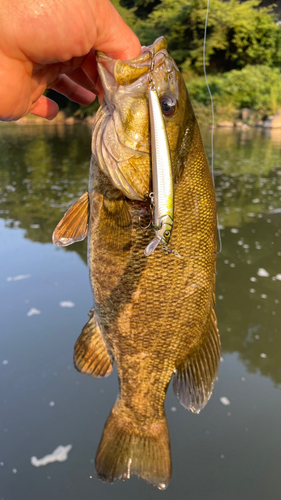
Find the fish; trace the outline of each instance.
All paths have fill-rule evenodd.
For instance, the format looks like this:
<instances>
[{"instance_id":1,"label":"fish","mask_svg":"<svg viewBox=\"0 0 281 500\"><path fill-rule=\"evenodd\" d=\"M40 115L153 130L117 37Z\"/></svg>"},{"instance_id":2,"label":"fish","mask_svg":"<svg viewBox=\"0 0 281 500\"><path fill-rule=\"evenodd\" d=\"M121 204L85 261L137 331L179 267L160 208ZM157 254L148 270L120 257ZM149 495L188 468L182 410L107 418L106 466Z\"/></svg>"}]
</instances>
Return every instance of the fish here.
<instances>
[{"instance_id":1,"label":"fish","mask_svg":"<svg viewBox=\"0 0 281 500\"><path fill-rule=\"evenodd\" d=\"M182 406L196 414L202 410L211 396L220 361L220 341L215 310L215 288L217 245L217 219L214 187L200 132L182 75L168 52L165 37L159 37L150 47L143 47L141 55L130 61L114 60L102 53L97 53L98 72L104 91L104 100L95 116L92 137L92 153L88 191L70 208L54 231L53 243L64 246L84 238L88 233L88 260L94 305L74 348L74 364L79 372L95 377L110 376L115 362L119 383L119 394L105 425L95 460L96 471L99 478L110 483L135 475L162 490L168 487L172 472L169 434L164 404L167 389L172 379L174 392ZM155 231L151 224L152 156L152 124L149 109L149 91L153 53L153 80L162 111L168 142L171 163L173 190L173 233L168 245L171 252L166 252L159 246L147 257L144 252L150 243Z\"/></svg>"}]
</instances>

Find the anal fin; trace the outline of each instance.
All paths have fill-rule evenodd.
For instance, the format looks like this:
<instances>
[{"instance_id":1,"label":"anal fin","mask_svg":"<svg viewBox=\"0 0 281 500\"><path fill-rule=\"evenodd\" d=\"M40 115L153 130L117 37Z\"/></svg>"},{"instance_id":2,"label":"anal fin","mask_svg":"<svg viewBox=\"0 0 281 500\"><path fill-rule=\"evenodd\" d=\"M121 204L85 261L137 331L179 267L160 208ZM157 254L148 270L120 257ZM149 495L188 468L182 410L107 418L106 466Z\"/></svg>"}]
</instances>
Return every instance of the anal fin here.
<instances>
[{"instance_id":1,"label":"anal fin","mask_svg":"<svg viewBox=\"0 0 281 500\"><path fill-rule=\"evenodd\" d=\"M217 373L220 361L220 338L217 326L216 316L213 308L212 308L209 321L206 330L201 346L195 351L179 366L178 366L174 375L173 385L174 391L181 404L187 409L195 413L199 413L207 403L211 396Z\"/></svg>"},{"instance_id":2,"label":"anal fin","mask_svg":"<svg viewBox=\"0 0 281 500\"><path fill-rule=\"evenodd\" d=\"M90 319L83 329L79 337L76 342L74 350L74 364L77 370L83 373L96 377L103 377L108 376L112 372L113 366L112 361L108 352L102 336L100 328L95 318L93 310L89 312Z\"/></svg>"}]
</instances>

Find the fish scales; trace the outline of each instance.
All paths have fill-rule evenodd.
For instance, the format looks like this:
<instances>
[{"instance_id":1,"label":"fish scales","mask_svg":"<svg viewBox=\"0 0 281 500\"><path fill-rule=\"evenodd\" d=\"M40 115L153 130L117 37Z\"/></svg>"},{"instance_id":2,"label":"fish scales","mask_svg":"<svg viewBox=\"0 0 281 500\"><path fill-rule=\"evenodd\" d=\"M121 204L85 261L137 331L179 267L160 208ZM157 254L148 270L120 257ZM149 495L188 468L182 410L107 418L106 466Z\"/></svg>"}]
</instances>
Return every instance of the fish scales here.
<instances>
[{"instance_id":1,"label":"fish scales","mask_svg":"<svg viewBox=\"0 0 281 500\"><path fill-rule=\"evenodd\" d=\"M171 473L170 446L164 403L167 388L172 378L176 395L183 406L197 413L204 407L211 395L220 359L220 344L214 308L217 236L216 229L216 208L214 188L200 133L181 74L168 53L165 38L159 38L134 61L115 61L100 53L97 58L99 75L105 91L105 101L97 113L93 130L92 151L89 186L89 261L90 277L94 298L94 307L90 314L90 320L77 340L74 358L76 366L80 371L96 376L108 376L115 361L119 382L119 395L106 424L96 457L96 469L100 478L109 482L129 478L133 473L163 490L167 487ZM159 247L147 258L143 252L151 240L153 229L147 226L151 218L149 193L152 183L150 145L148 95L152 53L155 59L153 80L158 96L172 96L177 102L174 115L164 118L170 150L174 187L174 223L169 248L181 255L181 259L164 251ZM91 362L96 356L98 369L91 368Z\"/></svg>"}]
</instances>

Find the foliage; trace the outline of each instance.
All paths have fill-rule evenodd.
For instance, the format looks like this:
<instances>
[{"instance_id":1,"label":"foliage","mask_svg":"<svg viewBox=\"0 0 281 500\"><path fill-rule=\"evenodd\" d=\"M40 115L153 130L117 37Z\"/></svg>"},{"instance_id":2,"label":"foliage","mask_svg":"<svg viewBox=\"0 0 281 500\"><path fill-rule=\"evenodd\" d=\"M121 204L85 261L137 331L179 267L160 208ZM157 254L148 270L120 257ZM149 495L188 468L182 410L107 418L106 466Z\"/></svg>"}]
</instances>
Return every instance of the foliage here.
<instances>
[{"instance_id":1,"label":"foliage","mask_svg":"<svg viewBox=\"0 0 281 500\"><path fill-rule=\"evenodd\" d=\"M255 110L258 117L276 112L281 106L280 68L281 64L281 27L273 10L274 5L261 8L261 0L211 0L210 5L206 46L206 65L211 89L214 96L216 115L224 119L233 119L237 109L249 107ZM179 66L187 83L196 113L203 117L209 116L209 96L203 76L203 45L207 0L111 0L125 21L139 37L142 44L149 45L158 37L164 35L168 42L169 51ZM47 94L56 100L62 108L66 108L66 112L82 118L95 112L97 108L97 102L85 107L70 102L63 96L59 96L53 91L48 90Z\"/></svg>"},{"instance_id":2,"label":"foliage","mask_svg":"<svg viewBox=\"0 0 281 500\"><path fill-rule=\"evenodd\" d=\"M126 9L132 9L138 18L144 19L147 18L148 14L150 14L155 6L159 4L161 0L120 0L120 5ZM112 4L114 4L117 9L119 7L116 5L116 0L113 0ZM119 0L117 0L118 4ZM122 15L120 11L119 11L121 15Z\"/></svg>"},{"instance_id":3,"label":"foliage","mask_svg":"<svg viewBox=\"0 0 281 500\"><path fill-rule=\"evenodd\" d=\"M208 80L214 101L215 110L221 115L221 108L227 107L231 104L234 109L240 109L246 107L253 109L261 118L265 115L270 115L275 113L281 106L281 71L277 68L272 68L265 66L251 66L249 65L241 70L234 70L227 73L209 77ZM209 95L204 77L198 77L190 80L187 84L188 89L191 99L205 106L209 105L210 101Z\"/></svg>"},{"instance_id":4,"label":"foliage","mask_svg":"<svg viewBox=\"0 0 281 500\"><path fill-rule=\"evenodd\" d=\"M117 10L125 22L130 26L133 31L135 31L134 27L136 24L138 19L136 13L137 7L133 4L137 2L133 2L127 1L123 2L122 0L111 0L111 2Z\"/></svg>"},{"instance_id":5,"label":"foliage","mask_svg":"<svg viewBox=\"0 0 281 500\"><path fill-rule=\"evenodd\" d=\"M209 72L226 71L242 68L248 64L262 64L273 66L281 63L281 29L276 23L277 18L273 12L272 6L259 8L260 0L248 0L242 3L237 0L212 0L208 20L208 32L206 48L206 66L209 67ZM191 70L198 74L203 74L203 44L206 13L206 0L162 0L144 20L140 20L132 27L136 32L144 44L151 44L156 37L163 35L167 38L170 53L183 70Z\"/></svg>"}]
</instances>

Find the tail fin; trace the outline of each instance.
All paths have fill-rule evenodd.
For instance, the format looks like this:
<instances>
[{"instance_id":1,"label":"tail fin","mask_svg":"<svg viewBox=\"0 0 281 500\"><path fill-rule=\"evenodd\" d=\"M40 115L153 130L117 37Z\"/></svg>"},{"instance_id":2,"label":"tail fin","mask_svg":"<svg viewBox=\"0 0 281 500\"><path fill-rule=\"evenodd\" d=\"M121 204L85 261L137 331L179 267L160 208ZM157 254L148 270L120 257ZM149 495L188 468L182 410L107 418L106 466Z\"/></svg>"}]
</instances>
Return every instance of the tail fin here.
<instances>
[{"instance_id":1,"label":"tail fin","mask_svg":"<svg viewBox=\"0 0 281 500\"><path fill-rule=\"evenodd\" d=\"M154 424L150 426L139 426L132 420L118 400L112 410L106 423L96 456L96 470L99 478L107 482L111 483L120 479L129 479L131 475L135 475L144 479L148 482L160 489L165 489L168 485L171 475L171 468L170 447L167 421L165 416Z\"/></svg>"}]
</instances>

